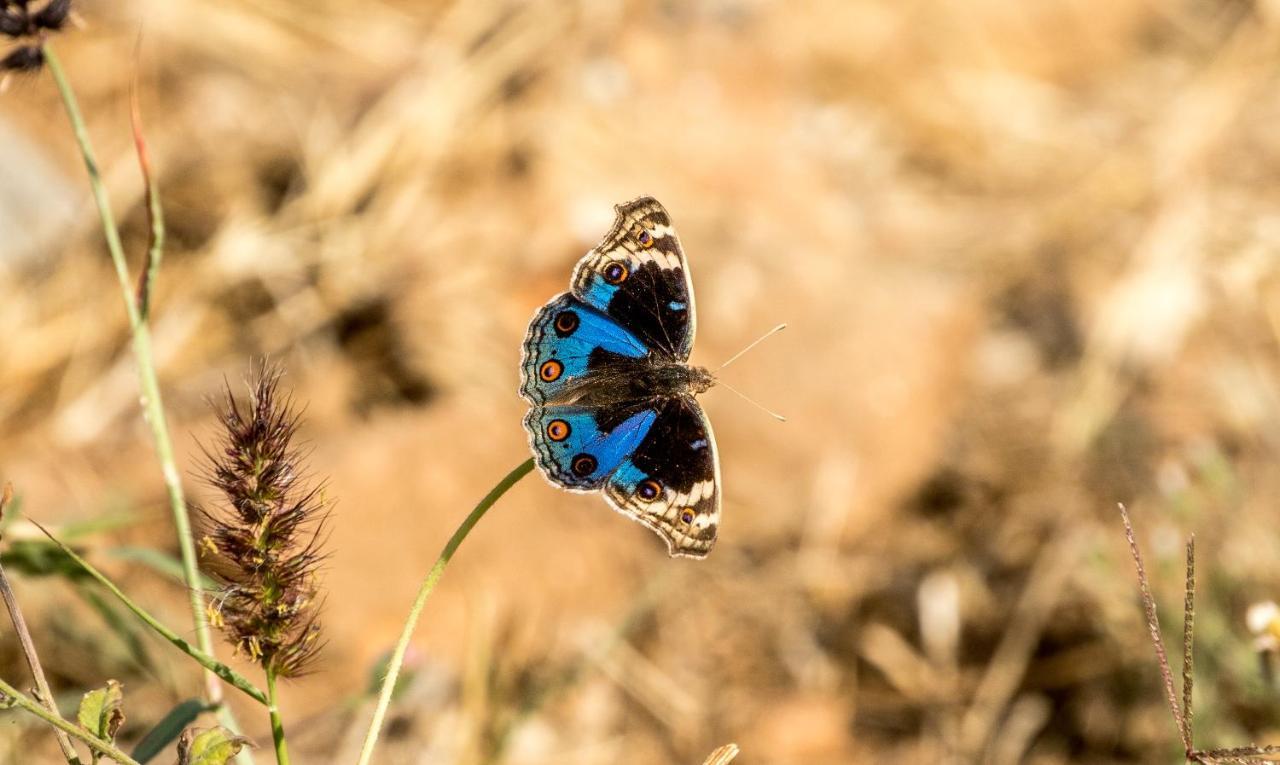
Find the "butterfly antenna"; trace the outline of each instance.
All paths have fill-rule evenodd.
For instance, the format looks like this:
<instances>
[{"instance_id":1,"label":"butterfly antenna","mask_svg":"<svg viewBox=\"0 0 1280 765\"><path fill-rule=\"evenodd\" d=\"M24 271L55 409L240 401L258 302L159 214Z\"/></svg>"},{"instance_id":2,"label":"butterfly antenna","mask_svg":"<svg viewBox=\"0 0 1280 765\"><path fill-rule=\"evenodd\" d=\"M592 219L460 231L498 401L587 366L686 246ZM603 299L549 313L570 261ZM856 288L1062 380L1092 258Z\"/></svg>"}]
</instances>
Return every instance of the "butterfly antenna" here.
<instances>
[{"instance_id":1,"label":"butterfly antenna","mask_svg":"<svg viewBox=\"0 0 1280 765\"><path fill-rule=\"evenodd\" d=\"M716 380L718 384L728 389L746 401L777 420L781 422L786 422L786 418L782 415L775 412L765 407L730 385L720 380Z\"/></svg>"},{"instance_id":2,"label":"butterfly antenna","mask_svg":"<svg viewBox=\"0 0 1280 765\"><path fill-rule=\"evenodd\" d=\"M773 328L742 349L720 365L713 373L717 373L727 367L739 358L766 339L786 328L787 324L783 323Z\"/></svg>"}]
</instances>

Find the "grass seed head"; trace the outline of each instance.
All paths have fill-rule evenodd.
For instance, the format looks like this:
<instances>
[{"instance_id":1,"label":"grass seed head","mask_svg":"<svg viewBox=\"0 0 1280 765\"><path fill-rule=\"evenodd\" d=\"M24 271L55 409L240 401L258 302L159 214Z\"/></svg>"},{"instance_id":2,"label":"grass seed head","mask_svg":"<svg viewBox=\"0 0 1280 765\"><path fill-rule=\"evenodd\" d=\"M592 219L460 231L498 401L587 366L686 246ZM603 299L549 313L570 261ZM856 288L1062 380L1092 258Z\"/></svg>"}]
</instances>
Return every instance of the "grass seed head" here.
<instances>
[{"instance_id":1,"label":"grass seed head","mask_svg":"<svg viewBox=\"0 0 1280 765\"><path fill-rule=\"evenodd\" d=\"M319 487L306 485L302 453L294 442L300 420L289 398L280 396L280 370L264 365L252 377L248 401L240 402L228 387L220 409L221 437L217 449L207 450L206 480L221 493L224 503L216 509L199 510L205 529L200 546L206 569L220 585L211 605L212 621L239 651L283 678L303 674L321 647L319 636L316 573L325 556L321 550L321 534L330 508Z\"/></svg>"}]
</instances>

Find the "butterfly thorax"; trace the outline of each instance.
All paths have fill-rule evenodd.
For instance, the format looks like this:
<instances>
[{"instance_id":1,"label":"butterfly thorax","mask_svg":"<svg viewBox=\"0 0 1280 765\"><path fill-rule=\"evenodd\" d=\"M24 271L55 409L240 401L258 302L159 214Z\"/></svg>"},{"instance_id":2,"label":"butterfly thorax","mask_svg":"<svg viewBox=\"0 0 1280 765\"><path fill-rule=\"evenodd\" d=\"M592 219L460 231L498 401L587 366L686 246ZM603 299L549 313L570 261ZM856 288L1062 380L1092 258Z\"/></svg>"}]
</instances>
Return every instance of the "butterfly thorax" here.
<instances>
[{"instance_id":1,"label":"butterfly thorax","mask_svg":"<svg viewBox=\"0 0 1280 765\"><path fill-rule=\"evenodd\" d=\"M644 359L618 359L611 365L598 369L589 384L569 386L559 398L560 402L586 406L607 406L630 402L672 398L683 395L698 395L713 387L716 381L712 373L703 367L693 366L674 360L648 358Z\"/></svg>"}]
</instances>

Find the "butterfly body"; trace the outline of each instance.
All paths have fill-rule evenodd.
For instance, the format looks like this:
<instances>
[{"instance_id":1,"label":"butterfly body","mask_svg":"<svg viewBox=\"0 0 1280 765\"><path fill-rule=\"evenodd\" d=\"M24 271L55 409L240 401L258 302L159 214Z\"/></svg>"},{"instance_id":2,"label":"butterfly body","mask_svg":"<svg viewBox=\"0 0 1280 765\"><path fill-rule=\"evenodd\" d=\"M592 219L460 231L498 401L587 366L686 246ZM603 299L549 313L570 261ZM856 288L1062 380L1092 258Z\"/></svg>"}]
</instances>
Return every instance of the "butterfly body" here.
<instances>
[{"instance_id":1,"label":"butterfly body","mask_svg":"<svg viewBox=\"0 0 1280 765\"><path fill-rule=\"evenodd\" d=\"M532 406L524 421L538 468L552 484L571 491L600 491L614 508L654 530L666 543L672 556L704 557L715 542L720 510L719 465L710 424L694 397L715 385L714 376L706 369L688 364L695 330L693 291L686 260L667 211L654 199L645 197L618 206L616 223L604 239L581 260L571 278L572 291L553 298L534 315L523 346L521 394Z\"/></svg>"}]
</instances>

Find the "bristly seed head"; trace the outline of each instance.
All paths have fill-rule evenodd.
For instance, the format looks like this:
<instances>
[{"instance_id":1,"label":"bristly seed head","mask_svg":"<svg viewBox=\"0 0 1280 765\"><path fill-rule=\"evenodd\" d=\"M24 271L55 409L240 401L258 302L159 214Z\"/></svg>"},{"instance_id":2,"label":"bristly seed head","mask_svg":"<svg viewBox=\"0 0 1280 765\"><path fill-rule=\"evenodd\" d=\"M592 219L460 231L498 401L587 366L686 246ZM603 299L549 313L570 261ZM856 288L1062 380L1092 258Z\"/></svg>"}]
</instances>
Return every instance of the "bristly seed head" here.
<instances>
[{"instance_id":1,"label":"bristly seed head","mask_svg":"<svg viewBox=\"0 0 1280 765\"><path fill-rule=\"evenodd\" d=\"M223 431L218 450L207 452L207 480L225 496L226 506L216 511L197 510L205 530L199 544L206 569L220 585L208 607L211 622L224 632L237 649L281 678L302 674L321 647L316 613L316 570L324 559L320 537L330 509L321 486L309 486L303 479L303 456L293 442L300 421L289 399L279 397L280 370L264 365L254 372L248 403L239 403L229 388L219 414Z\"/></svg>"},{"instance_id":2,"label":"bristly seed head","mask_svg":"<svg viewBox=\"0 0 1280 765\"><path fill-rule=\"evenodd\" d=\"M46 37L63 29L69 20L72 12L72 0L49 0L39 3L28 0L0 0L0 37L7 37L20 44L0 59L0 72L29 72L40 68L45 61L42 46Z\"/></svg>"}]
</instances>

